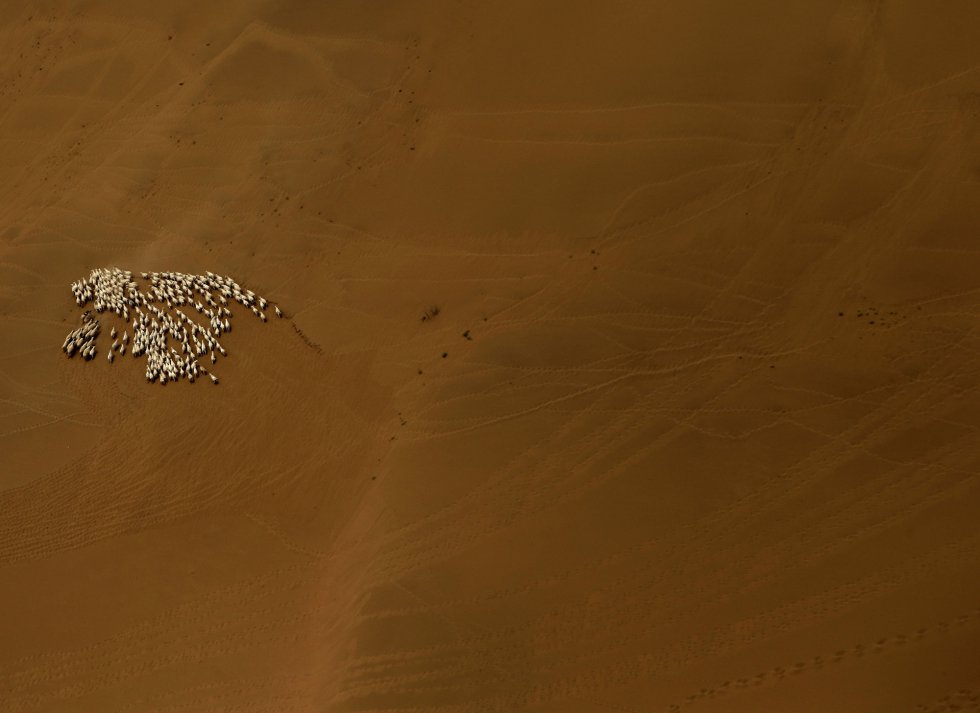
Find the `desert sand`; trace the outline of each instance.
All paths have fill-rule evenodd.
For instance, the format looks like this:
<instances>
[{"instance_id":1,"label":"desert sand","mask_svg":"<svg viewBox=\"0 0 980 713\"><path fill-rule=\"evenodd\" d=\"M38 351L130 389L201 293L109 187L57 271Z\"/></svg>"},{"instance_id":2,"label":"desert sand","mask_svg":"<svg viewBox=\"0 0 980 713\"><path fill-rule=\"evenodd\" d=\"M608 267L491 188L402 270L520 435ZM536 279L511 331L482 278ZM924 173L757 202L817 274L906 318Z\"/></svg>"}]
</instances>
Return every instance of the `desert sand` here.
<instances>
[{"instance_id":1,"label":"desert sand","mask_svg":"<svg viewBox=\"0 0 980 713\"><path fill-rule=\"evenodd\" d=\"M980 397L980 7L974 2L536 2L95 2L6 3L0 11L0 325L0 713L270 712L927 713L980 709ZM101 266L230 274L284 307L285 320L236 320L220 384L147 385L138 360L67 360L58 346L81 317L68 285Z\"/></svg>"}]
</instances>

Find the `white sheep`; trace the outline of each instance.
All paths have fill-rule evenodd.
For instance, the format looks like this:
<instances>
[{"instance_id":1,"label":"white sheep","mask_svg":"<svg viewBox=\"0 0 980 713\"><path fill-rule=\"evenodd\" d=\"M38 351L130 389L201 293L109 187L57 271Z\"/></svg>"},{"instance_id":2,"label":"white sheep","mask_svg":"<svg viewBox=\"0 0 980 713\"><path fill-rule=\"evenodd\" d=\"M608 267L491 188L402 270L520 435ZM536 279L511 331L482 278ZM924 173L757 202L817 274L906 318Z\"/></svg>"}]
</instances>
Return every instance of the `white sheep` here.
<instances>
[{"instance_id":1,"label":"white sheep","mask_svg":"<svg viewBox=\"0 0 980 713\"><path fill-rule=\"evenodd\" d=\"M107 310L123 317L127 327L120 337L115 325L111 329L112 345L105 358L111 363L128 348L134 356L147 356L146 375L148 380L164 383L186 377L192 381L205 371L197 360L207 353L216 364L216 351L227 357L227 353L216 337L231 331L230 298L247 307L265 323L269 300L240 285L230 277L223 277L209 272L206 276L172 272L141 272L141 276L151 284L142 286L133 281L132 273L117 268L93 269L87 278L71 284L71 291L79 305L94 304L83 314L81 327L69 333L61 347L69 357L78 354L86 360L93 359L97 352L95 341L101 327L94 315ZM210 320L207 326L197 324L179 306L192 305ZM180 353L169 345L172 337L180 347ZM284 317L280 307L273 305L277 317ZM217 376L208 374L214 383L218 383ZM133 327L132 341L127 326Z\"/></svg>"}]
</instances>

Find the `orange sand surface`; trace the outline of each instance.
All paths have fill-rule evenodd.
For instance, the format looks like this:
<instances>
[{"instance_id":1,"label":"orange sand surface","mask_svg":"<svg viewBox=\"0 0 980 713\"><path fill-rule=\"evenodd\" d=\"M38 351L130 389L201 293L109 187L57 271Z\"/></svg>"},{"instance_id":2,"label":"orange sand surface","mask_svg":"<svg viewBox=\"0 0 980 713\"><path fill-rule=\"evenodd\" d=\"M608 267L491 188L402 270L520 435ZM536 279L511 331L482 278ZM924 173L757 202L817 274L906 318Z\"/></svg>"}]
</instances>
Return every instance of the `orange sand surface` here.
<instances>
[{"instance_id":1,"label":"orange sand surface","mask_svg":"<svg viewBox=\"0 0 980 713\"><path fill-rule=\"evenodd\" d=\"M926 712L980 709L980 245L980 5L972 1L528 2L56 1L0 9L0 713L339 712L733 713ZM98 267L226 273L284 306L286 320L238 319L220 384L147 385L141 360L67 360L58 346L80 320L68 284Z\"/></svg>"}]
</instances>

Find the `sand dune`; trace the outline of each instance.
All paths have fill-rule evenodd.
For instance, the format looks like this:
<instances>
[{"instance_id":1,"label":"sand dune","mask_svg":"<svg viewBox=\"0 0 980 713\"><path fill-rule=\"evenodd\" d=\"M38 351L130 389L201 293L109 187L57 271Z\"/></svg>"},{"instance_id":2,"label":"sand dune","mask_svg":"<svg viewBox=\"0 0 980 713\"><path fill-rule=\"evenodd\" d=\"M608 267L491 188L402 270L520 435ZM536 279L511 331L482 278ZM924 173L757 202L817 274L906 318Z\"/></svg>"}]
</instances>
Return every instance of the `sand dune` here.
<instances>
[{"instance_id":1,"label":"sand dune","mask_svg":"<svg viewBox=\"0 0 980 713\"><path fill-rule=\"evenodd\" d=\"M980 710L978 311L980 307L980 54L976 3L875 2L627 3L118 3L102 1L0 9L0 192L0 447L0 712L268 712L359 711L711 712ZM68 284L99 266L230 274L284 307L287 320L236 320L220 384L146 385L140 361L67 361L58 346L80 317Z\"/></svg>"}]
</instances>

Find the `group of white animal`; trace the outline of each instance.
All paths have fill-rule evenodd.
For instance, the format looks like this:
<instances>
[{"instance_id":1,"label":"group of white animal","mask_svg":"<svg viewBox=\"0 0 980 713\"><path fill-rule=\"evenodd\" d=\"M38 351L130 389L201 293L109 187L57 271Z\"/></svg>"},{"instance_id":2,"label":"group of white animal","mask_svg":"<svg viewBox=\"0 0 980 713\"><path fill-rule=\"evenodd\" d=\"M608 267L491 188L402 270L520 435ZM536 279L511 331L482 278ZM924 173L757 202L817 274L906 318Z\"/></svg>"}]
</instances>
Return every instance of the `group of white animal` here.
<instances>
[{"instance_id":1,"label":"group of white animal","mask_svg":"<svg viewBox=\"0 0 980 713\"><path fill-rule=\"evenodd\" d=\"M95 340L100 331L99 321L91 316L90 312L86 311L82 316L83 326L70 332L64 342L63 349L71 359L76 352L86 360L93 359L96 353Z\"/></svg>"},{"instance_id":2,"label":"group of white animal","mask_svg":"<svg viewBox=\"0 0 980 713\"><path fill-rule=\"evenodd\" d=\"M207 272L203 276L177 272L141 273L142 278L149 281L149 287L142 291L130 272L115 268L93 269L87 278L73 283L71 289L81 307L92 301L96 312L112 311L131 325L133 333L130 353L135 357L147 355L146 379L150 382L165 383L185 378L192 382L201 375L207 375L215 385L219 378L199 363L198 358L209 354L212 365L218 360L215 352L228 356L217 336L231 331L229 300L233 300L248 308L263 321L267 321L265 311L270 305L266 299L239 285L234 279ZM89 309L82 316L83 326L67 334L63 347L69 358L77 353L88 361L97 354L95 341L100 332L100 322ZM106 357L111 364L116 354L125 355L130 339L128 329L117 339L117 329L113 327L109 336L114 340ZM189 305L208 319L207 327L199 324L180 308ZM280 319L284 315L278 306L272 305L275 313ZM170 337L180 346L180 351L169 344Z\"/></svg>"}]
</instances>

